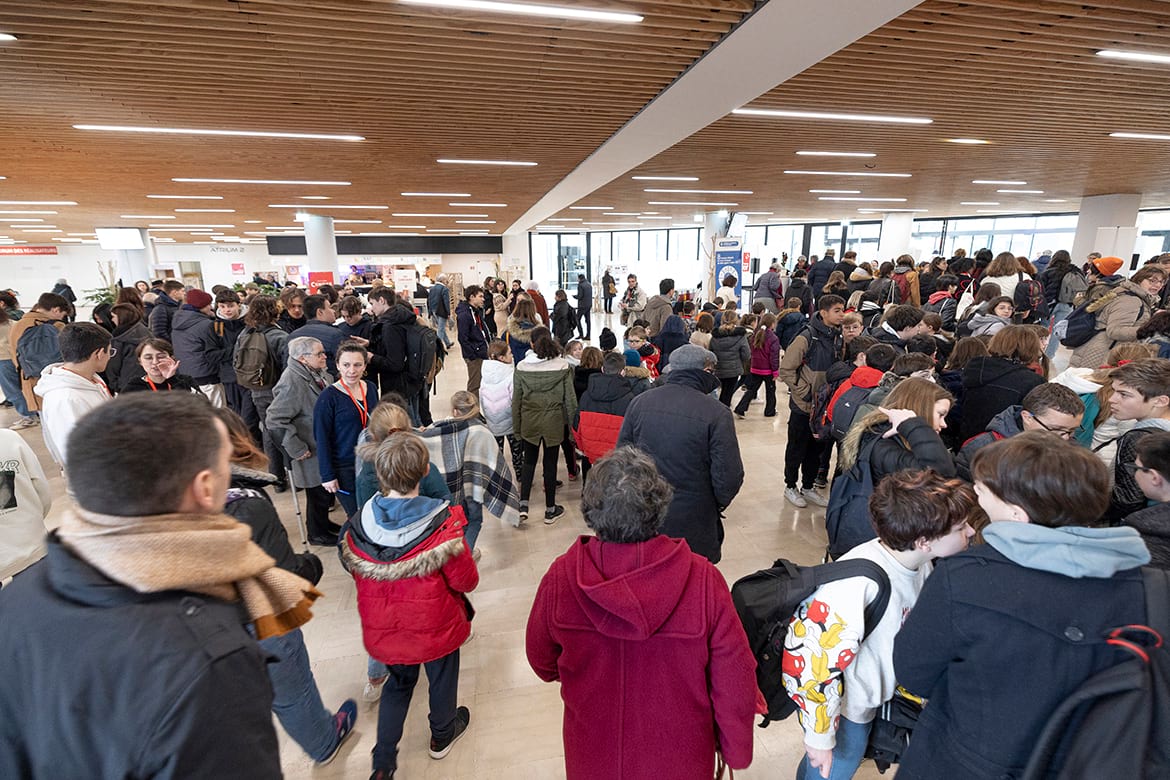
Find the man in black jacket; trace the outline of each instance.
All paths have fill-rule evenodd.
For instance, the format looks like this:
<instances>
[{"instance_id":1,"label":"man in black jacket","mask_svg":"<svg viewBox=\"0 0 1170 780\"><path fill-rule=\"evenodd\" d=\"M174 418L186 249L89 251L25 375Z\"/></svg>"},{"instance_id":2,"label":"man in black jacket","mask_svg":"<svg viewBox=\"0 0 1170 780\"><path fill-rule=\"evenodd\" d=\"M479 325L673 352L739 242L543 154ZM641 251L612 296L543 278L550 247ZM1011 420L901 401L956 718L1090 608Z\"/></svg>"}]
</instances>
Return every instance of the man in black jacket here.
<instances>
[{"instance_id":1,"label":"man in black jacket","mask_svg":"<svg viewBox=\"0 0 1170 780\"><path fill-rule=\"evenodd\" d=\"M149 327L154 336L168 341L172 340L172 322L174 315L178 310L185 297L185 285L180 281L172 279L162 283L162 292L157 298L149 316Z\"/></svg>"},{"instance_id":2,"label":"man in black jacket","mask_svg":"<svg viewBox=\"0 0 1170 780\"><path fill-rule=\"evenodd\" d=\"M230 474L227 430L204 399L185 393L140 393L116 399L81 418L67 442L75 504L48 539L48 556L16 577L0 594L0 735L0 778L83 777L193 778L280 778L281 766L271 713L272 692L265 669L267 659L244 625L262 625L263 611L238 599L236 582L260 589L259 579L281 590L312 588L306 581L273 568L271 559L250 543L248 531L222 515ZM142 447L139 432L166 429L167 447ZM298 625L285 601L273 598L268 617Z\"/></svg>"},{"instance_id":3,"label":"man in black jacket","mask_svg":"<svg viewBox=\"0 0 1170 780\"><path fill-rule=\"evenodd\" d=\"M811 265L808 274L808 284L816 301L824 294L823 288L836 268L836 259L831 253L827 252L825 257Z\"/></svg>"},{"instance_id":4,"label":"man in black jacket","mask_svg":"<svg viewBox=\"0 0 1170 780\"><path fill-rule=\"evenodd\" d=\"M397 300L393 290L383 287L371 291L368 298L376 318L371 329L369 373L377 376L380 386L380 397L395 391L407 400L410 414L415 425L420 425L418 398L423 382L411 380L408 370L407 330L418 320L413 310L405 304Z\"/></svg>"},{"instance_id":5,"label":"man in black jacket","mask_svg":"<svg viewBox=\"0 0 1170 780\"><path fill-rule=\"evenodd\" d=\"M720 560L724 530L721 515L738 493L743 483L744 471L731 411L710 394L720 385L713 373L716 363L715 354L698 346L687 344L674 351L664 385L641 394L629 403L616 446L634 445L653 457L662 475L675 490L661 534L686 539L692 551L716 563Z\"/></svg>"},{"instance_id":6,"label":"man in black jacket","mask_svg":"<svg viewBox=\"0 0 1170 780\"><path fill-rule=\"evenodd\" d=\"M466 363L468 371L467 391L479 396L483 360L488 358L488 346L490 335L484 320L483 306L486 292L477 285L471 285L464 289L465 299L456 308L458 340L460 344L462 356Z\"/></svg>"},{"instance_id":7,"label":"man in black jacket","mask_svg":"<svg viewBox=\"0 0 1170 780\"><path fill-rule=\"evenodd\" d=\"M591 325L590 318L593 300L593 289L585 274L578 274L576 300L577 330L579 337L587 341L591 339Z\"/></svg>"}]
</instances>

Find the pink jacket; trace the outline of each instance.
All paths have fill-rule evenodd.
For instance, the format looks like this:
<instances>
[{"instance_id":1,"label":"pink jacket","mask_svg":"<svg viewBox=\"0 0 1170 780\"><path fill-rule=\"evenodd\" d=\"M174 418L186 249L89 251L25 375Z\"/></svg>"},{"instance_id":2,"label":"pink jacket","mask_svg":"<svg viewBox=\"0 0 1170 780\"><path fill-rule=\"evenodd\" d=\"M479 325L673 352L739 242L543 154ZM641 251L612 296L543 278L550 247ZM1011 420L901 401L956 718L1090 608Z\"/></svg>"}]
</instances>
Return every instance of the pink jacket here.
<instances>
[{"instance_id":1,"label":"pink jacket","mask_svg":"<svg viewBox=\"0 0 1170 780\"><path fill-rule=\"evenodd\" d=\"M563 733L567 778L659 778L707 780L713 776L717 747L731 768L745 768L751 763L757 696L754 660L722 575L710 562L691 552L685 541L661 536L636 544L607 543L585 535L551 565L539 587L527 627L527 656L532 667L544 681L560 680L564 705Z\"/></svg>"},{"instance_id":2,"label":"pink jacket","mask_svg":"<svg viewBox=\"0 0 1170 780\"><path fill-rule=\"evenodd\" d=\"M774 376L778 374L781 349L779 339L773 329L767 329L763 346L759 348L754 346L755 333L748 337L751 348L751 358L750 373L758 375Z\"/></svg>"}]
</instances>

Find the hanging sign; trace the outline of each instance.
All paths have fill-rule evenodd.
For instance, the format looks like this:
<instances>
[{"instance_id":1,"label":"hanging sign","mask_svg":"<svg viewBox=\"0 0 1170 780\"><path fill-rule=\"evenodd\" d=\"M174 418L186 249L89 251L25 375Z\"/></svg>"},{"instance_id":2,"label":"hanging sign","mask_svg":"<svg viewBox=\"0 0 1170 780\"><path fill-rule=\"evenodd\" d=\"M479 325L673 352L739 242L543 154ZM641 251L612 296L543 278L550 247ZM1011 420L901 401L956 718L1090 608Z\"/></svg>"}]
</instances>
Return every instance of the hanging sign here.
<instances>
[{"instance_id":1,"label":"hanging sign","mask_svg":"<svg viewBox=\"0 0 1170 780\"><path fill-rule=\"evenodd\" d=\"M58 255L58 248L55 246L0 246L0 255Z\"/></svg>"}]
</instances>

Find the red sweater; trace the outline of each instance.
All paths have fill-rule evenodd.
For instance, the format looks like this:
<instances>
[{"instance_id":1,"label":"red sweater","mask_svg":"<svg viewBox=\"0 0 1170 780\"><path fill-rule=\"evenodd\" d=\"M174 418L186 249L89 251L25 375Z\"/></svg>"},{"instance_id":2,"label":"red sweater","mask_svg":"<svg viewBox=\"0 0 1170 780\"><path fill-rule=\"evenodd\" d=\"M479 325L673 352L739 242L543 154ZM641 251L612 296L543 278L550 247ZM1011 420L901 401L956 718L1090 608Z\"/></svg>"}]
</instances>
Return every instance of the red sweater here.
<instances>
[{"instance_id":1,"label":"red sweater","mask_svg":"<svg viewBox=\"0 0 1170 780\"><path fill-rule=\"evenodd\" d=\"M527 656L532 667L544 681L560 680L564 705L563 733L567 778L710 778L713 774L717 747L731 768L747 768L752 758L754 715L759 694L754 677L755 663L722 574L706 560L691 552L685 541L659 536L638 544L607 543L585 535L553 563L539 586L527 628Z\"/></svg>"},{"instance_id":2,"label":"red sweater","mask_svg":"<svg viewBox=\"0 0 1170 780\"><path fill-rule=\"evenodd\" d=\"M854 368L852 375L840 385L831 398L826 408L827 420L832 421L832 411L837 402L844 393L853 387L870 388L877 387L884 373L875 369L864 366Z\"/></svg>"}]
</instances>

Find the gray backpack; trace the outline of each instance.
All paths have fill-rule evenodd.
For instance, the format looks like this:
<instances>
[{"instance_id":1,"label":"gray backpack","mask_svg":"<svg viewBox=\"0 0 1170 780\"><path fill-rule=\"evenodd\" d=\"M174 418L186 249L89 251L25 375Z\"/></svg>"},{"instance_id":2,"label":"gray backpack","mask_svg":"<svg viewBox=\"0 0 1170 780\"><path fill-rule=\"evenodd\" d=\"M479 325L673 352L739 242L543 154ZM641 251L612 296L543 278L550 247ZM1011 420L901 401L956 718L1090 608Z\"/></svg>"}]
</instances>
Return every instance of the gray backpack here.
<instances>
[{"instance_id":1,"label":"gray backpack","mask_svg":"<svg viewBox=\"0 0 1170 780\"><path fill-rule=\"evenodd\" d=\"M46 367L62 361L62 357L59 346L59 330L52 322L45 322L31 327L21 334L16 346L17 359L22 375L27 378L38 378Z\"/></svg>"}]
</instances>

